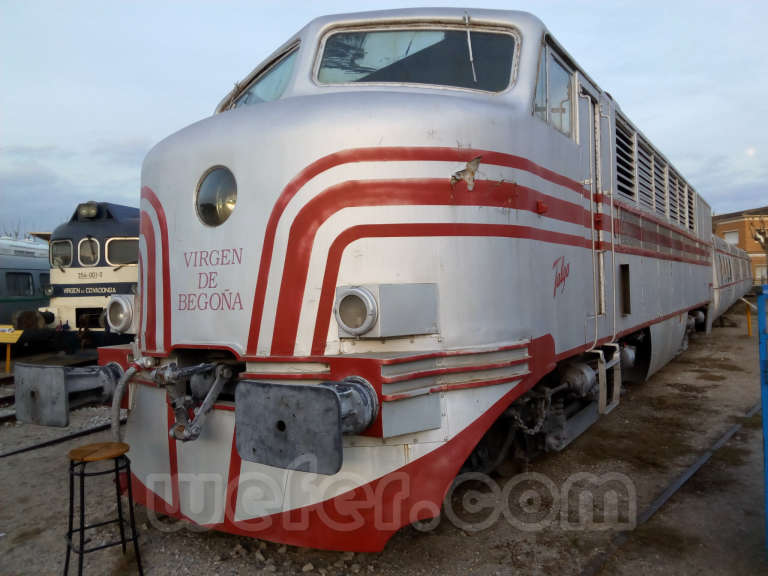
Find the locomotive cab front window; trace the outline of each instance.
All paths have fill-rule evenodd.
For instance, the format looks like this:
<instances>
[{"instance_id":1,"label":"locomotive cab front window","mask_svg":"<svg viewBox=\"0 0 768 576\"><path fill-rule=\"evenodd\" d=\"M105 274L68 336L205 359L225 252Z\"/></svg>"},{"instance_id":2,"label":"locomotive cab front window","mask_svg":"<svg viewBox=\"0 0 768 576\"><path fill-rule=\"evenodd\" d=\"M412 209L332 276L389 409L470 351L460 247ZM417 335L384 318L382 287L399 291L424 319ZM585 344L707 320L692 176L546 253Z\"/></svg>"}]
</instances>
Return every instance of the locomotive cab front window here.
<instances>
[{"instance_id":1,"label":"locomotive cab front window","mask_svg":"<svg viewBox=\"0 0 768 576\"><path fill-rule=\"evenodd\" d=\"M50 243L50 263L52 267L60 268L72 266L73 252L72 242L69 240L57 240Z\"/></svg>"},{"instance_id":2,"label":"locomotive cab front window","mask_svg":"<svg viewBox=\"0 0 768 576\"><path fill-rule=\"evenodd\" d=\"M106 244L106 258L108 265L115 266L136 265L138 261L138 238L110 238Z\"/></svg>"},{"instance_id":3,"label":"locomotive cab front window","mask_svg":"<svg viewBox=\"0 0 768 576\"><path fill-rule=\"evenodd\" d=\"M322 54L316 76L318 83L327 85L350 84L410 84L433 85L497 92L505 90L510 85L515 47L515 38L511 33L464 28L362 30L335 32L326 37L322 46Z\"/></svg>"},{"instance_id":4,"label":"locomotive cab front window","mask_svg":"<svg viewBox=\"0 0 768 576\"><path fill-rule=\"evenodd\" d=\"M90 237L81 240L78 245L78 260L81 266L94 266L98 264L99 258L99 241Z\"/></svg>"}]
</instances>

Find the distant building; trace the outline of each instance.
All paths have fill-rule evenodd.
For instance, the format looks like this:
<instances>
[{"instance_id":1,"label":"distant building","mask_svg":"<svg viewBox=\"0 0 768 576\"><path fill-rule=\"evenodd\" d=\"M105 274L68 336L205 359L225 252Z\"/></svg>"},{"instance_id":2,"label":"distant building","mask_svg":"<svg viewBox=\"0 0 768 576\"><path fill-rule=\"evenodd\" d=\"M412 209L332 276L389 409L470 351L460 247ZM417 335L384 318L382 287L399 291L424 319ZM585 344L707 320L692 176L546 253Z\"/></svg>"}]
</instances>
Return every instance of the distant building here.
<instances>
[{"instance_id":1,"label":"distant building","mask_svg":"<svg viewBox=\"0 0 768 576\"><path fill-rule=\"evenodd\" d=\"M713 232L718 236L746 251L750 257L754 284L768 284L768 205L764 207L712 216ZM760 244L755 238L755 230L760 234L764 245Z\"/></svg>"}]
</instances>

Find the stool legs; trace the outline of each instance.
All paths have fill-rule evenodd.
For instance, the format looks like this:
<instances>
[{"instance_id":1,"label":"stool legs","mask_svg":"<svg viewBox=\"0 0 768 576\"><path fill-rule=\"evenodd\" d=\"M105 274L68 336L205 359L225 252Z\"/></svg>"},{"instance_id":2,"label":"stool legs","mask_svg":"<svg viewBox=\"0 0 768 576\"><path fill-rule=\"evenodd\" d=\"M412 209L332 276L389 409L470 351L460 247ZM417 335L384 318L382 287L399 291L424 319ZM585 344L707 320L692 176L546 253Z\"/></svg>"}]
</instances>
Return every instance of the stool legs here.
<instances>
[{"instance_id":1,"label":"stool legs","mask_svg":"<svg viewBox=\"0 0 768 576\"><path fill-rule=\"evenodd\" d=\"M129 506L129 514L132 540L138 569L139 575L143 576L143 571L139 549L138 540L138 533L135 526L134 509L132 490L131 472L130 465L130 460L126 458L127 466L128 488L127 486Z\"/></svg>"},{"instance_id":2,"label":"stool legs","mask_svg":"<svg viewBox=\"0 0 768 576\"><path fill-rule=\"evenodd\" d=\"M120 491L119 468L119 459L116 458L114 461L116 497L117 503L119 526L122 550L125 555L126 549L126 543L123 519L122 504ZM128 482L130 483L130 472L129 470ZM132 510L132 503L129 498L129 502Z\"/></svg>"},{"instance_id":3,"label":"stool legs","mask_svg":"<svg viewBox=\"0 0 768 576\"><path fill-rule=\"evenodd\" d=\"M83 570L85 543L85 472L85 463L81 464L79 474L79 490L80 502L79 545L80 552L78 555L78 575L82 575Z\"/></svg>"},{"instance_id":4,"label":"stool legs","mask_svg":"<svg viewBox=\"0 0 768 576\"><path fill-rule=\"evenodd\" d=\"M68 575L71 553L74 549L78 556L78 575L83 574L84 554L120 544L124 554L126 550L126 544L130 540L133 544L139 574L143 576L143 571L138 542L138 533L136 529L134 511L130 465L130 461L125 455L114 458L114 469L107 469L106 471L86 472L86 462L70 461L69 480L69 514L68 518L67 545L64 570L64 575ZM105 474L114 474L116 486L116 493L118 518L86 526L85 515L85 476L99 476ZM109 524L119 523L120 540L96 546L89 549L85 549L85 530ZM119 472L124 469L127 473L128 481L128 488L129 522L131 531L130 538L126 539L123 511L119 483ZM79 528L74 528L75 486L74 488L75 476L79 476ZM74 546L73 535L79 531L79 546Z\"/></svg>"},{"instance_id":5,"label":"stool legs","mask_svg":"<svg viewBox=\"0 0 768 576\"><path fill-rule=\"evenodd\" d=\"M71 551L73 527L74 505L74 462L70 462L69 481L69 508L68 521L67 544L64 575L67 576L69 566Z\"/></svg>"}]
</instances>

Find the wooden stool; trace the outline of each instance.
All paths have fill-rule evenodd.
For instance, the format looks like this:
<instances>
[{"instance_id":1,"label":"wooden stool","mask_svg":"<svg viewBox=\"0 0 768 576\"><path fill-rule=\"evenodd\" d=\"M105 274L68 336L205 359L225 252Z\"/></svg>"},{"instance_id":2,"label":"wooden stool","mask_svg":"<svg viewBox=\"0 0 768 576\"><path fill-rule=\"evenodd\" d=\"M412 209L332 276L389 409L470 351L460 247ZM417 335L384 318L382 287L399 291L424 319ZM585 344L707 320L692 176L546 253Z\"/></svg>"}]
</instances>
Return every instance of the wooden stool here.
<instances>
[{"instance_id":1,"label":"wooden stool","mask_svg":"<svg viewBox=\"0 0 768 576\"><path fill-rule=\"evenodd\" d=\"M143 575L138 543L138 534L135 526L133 501L131 483L130 462L126 455L130 448L128 444L117 442L100 442L79 447L70 451L68 455L70 461L69 482L69 513L67 539L67 547L64 574L68 574L71 550L78 554L78 574L82 574L84 554L118 545L122 546L123 553L126 553L126 545L129 540L133 543L139 574ZM116 488L118 518L90 525L85 525L85 477L113 474ZM85 530L94 528L118 522L120 531L120 540L85 549ZM128 479L127 487L131 536L126 539L119 481L120 470L126 470ZM74 510L74 479L77 475L79 479L79 528L73 528ZM114 468L95 472L86 472L86 464L104 460L114 460ZM79 531L79 546L75 546L72 535Z\"/></svg>"}]
</instances>

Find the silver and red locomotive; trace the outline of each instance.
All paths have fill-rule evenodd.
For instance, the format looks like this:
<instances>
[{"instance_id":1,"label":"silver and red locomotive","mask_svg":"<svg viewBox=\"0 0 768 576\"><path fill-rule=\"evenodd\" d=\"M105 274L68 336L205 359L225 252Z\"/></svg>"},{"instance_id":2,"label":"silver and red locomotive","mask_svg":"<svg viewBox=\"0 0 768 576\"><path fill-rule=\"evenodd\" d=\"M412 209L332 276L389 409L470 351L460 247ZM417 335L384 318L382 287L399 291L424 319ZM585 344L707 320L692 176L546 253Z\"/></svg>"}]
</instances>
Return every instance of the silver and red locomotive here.
<instances>
[{"instance_id":1,"label":"silver and red locomotive","mask_svg":"<svg viewBox=\"0 0 768 576\"><path fill-rule=\"evenodd\" d=\"M379 550L402 525L439 515L444 496L462 466L489 471L506 456L518 435L527 433L537 450L558 451L619 402L622 380L645 380L677 354L691 329L704 329L752 285L743 253L712 239L710 207L530 13L481 10L415 9L324 17L311 22L231 90L212 116L165 139L148 154L142 169L138 340L133 347L102 348L102 362L118 362L126 371L115 387L131 410L123 433L130 444L135 490L147 506L212 528L292 544L331 549Z\"/></svg>"}]
</instances>

